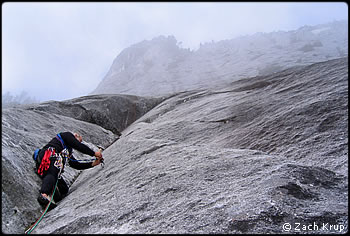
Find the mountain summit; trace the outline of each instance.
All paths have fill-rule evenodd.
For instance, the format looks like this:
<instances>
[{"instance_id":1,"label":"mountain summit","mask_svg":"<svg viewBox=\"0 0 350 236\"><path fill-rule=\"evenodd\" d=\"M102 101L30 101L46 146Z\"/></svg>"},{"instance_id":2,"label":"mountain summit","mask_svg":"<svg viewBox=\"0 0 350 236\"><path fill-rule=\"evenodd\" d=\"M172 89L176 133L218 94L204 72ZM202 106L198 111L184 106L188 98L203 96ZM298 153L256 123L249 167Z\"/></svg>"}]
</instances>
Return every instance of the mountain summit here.
<instances>
[{"instance_id":1,"label":"mountain summit","mask_svg":"<svg viewBox=\"0 0 350 236\"><path fill-rule=\"evenodd\" d=\"M181 48L174 36L160 36L151 40L146 40L131 46L122 51L114 61L110 69L99 85L91 94L103 94L107 93L128 94L143 96L156 96L195 89L207 88L240 79L260 75L265 75L298 65L307 65L317 62L330 60L348 55L348 21L335 21L331 23L313 26L305 26L295 30L286 32L282 31L267 33L258 33L248 36L244 36L229 40L202 44L198 50L194 51Z\"/></svg>"}]
</instances>

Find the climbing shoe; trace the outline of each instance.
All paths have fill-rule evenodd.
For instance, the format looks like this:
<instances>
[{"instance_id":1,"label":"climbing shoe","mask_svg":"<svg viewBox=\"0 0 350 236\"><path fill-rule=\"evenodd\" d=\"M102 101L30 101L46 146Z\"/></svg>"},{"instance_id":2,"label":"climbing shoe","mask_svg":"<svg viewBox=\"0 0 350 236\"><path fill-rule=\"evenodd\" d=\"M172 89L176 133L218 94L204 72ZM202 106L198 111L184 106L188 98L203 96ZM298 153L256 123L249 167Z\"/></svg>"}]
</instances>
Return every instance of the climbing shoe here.
<instances>
[{"instance_id":1,"label":"climbing shoe","mask_svg":"<svg viewBox=\"0 0 350 236\"><path fill-rule=\"evenodd\" d=\"M37 199L40 205L44 207L44 208L49 204L50 200L50 199L45 197L41 194L40 193ZM57 206L54 201L51 201L51 203L49 207L49 211L50 210L56 207Z\"/></svg>"}]
</instances>

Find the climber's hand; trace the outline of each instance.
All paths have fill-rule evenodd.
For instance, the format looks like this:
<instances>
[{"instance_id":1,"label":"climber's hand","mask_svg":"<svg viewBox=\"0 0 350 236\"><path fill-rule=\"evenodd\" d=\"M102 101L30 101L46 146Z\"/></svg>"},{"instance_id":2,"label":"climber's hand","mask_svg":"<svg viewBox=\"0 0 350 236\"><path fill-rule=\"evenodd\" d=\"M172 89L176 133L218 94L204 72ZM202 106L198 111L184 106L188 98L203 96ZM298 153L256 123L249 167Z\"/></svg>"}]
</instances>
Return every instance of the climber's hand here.
<instances>
[{"instance_id":1,"label":"climber's hand","mask_svg":"<svg viewBox=\"0 0 350 236\"><path fill-rule=\"evenodd\" d=\"M95 152L95 155L94 156L101 159L102 158L103 160L102 155L101 149L100 151Z\"/></svg>"},{"instance_id":2,"label":"climber's hand","mask_svg":"<svg viewBox=\"0 0 350 236\"><path fill-rule=\"evenodd\" d=\"M102 158L96 158L96 159L92 164L92 166L96 166L100 164L101 162L102 164L104 159Z\"/></svg>"}]
</instances>

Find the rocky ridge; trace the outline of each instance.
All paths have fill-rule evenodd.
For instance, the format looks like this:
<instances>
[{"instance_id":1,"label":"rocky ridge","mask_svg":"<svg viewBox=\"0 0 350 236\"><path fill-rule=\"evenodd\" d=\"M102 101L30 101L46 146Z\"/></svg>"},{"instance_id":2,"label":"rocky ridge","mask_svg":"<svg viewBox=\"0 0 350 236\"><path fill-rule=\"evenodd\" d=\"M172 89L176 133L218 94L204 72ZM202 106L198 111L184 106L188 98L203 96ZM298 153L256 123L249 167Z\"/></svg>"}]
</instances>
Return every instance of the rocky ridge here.
<instances>
[{"instance_id":1,"label":"rocky ridge","mask_svg":"<svg viewBox=\"0 0 350 236\"><path fill-rule=\"evenodd\" d=\"M101 94L105 93L128 94L143 96L156 96L196 89L211 88L219 84L232 82L232 81L259 75L265 75L299 65L307 65L346 56L348 55L348 21L335 21L327 24L312 26L306 26L290 31L280 31L268 33L258 33L251 35L238 37L234 39L202 44L198 50L194 51L180 47L181 42L177 42L174 36L160 36L151 40L146 40L125 49L117 56L108 72L98 86L91 94Z\"/></svg>"},{"instance_id":2,"label":"rocky ridge","mask_svg":"<svg viewBox=\"0 0 350 236\"><path fill-rule=\"evenodd\" d=\"M63 101L50 101L41 103L37 105L28 107L31 110L43 111L65 116L71 117L78 120L84 121L98 125L117 134L118 134L137 119L165 99L165 97L141 97L130 95L103 94L105 95L93 95L76 98Z\"/></svg>"}]
</instances>

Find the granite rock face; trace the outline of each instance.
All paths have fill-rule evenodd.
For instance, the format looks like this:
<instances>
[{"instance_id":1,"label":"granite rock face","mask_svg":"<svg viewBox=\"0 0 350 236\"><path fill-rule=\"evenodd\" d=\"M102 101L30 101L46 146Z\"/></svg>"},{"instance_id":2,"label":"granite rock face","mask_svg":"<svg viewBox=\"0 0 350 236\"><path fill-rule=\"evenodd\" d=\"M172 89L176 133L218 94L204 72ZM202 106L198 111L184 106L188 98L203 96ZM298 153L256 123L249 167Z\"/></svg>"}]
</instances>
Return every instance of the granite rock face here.
<instances>
[{"instance_id":1,"label":"granite rock face","mask_svg":"<svg viewBox=\"0 0 350 236\"><path fill-rule=\"evenodd\" d=\"M114 61L109 71L92 94L102 94L106 93L127 94L146 96L157 96L196 89L211 88L216 85L258 75L265 75L295 66L302 65L308 65L318 62L344 57L348 55L348 21L336 21L331 23L313 26L305 26L299 29L285 32L281 31L266 33L257 33L253 35L239 37L234 39L202 44L198 50L192 51L179 47L180 43L172 36L166 37L162 36L130 46L121 52Z\"/></svg>"},{"instance_id":2,"label":"granite rock face","mask_svg":"<svg viewBox=\"0 0 350 236\"><path fill-rule=\"evenodd\" d=\"M34 172L34 162L31 156L36 148L41 148L58 133L64 131L79 132L83 137L84 142L94 150L98 150L97 145L107 147L120 137L111 131L122 130L130 123L137 119L154 106L155 99L148 99L131 96L109 95L98 96L90 96L59 102L49 102L37 105L26 105L13 108L2 109L2 227L2 233L24 233L25 228L38 219L41 213L41 207L36 200L41 186L41 180ZM70 186L81 172L68 167L62 175ZM76 159L86 159L93 158L74 151Z\"/></svg>"},{"instance_id":3,"label":"granite rock face","mask_svg":"<svg viewBox=\"0 0 350 236\"><path fill-rule=\"evenodd\" d=\"M261 76L235 81L225 87L203 90L195 90L175 94L161 103L125 129L122 136L103 152L106 162L105 167L82 172L72 186L70 194L54 209L50 211L33 233L102 233L285 233L283 225L290 223L292 233L346 233L348 225L348 58L341 58L311 65L295 67L266 76ZM317 225L311 229L301 228L311 224Z\"/></svg>"},{"instance_id":4,"label":"granite rock face","mask_svg":"<svg viewBox=\"0 0 350 236\"><path fill-rule=\"evenodd\" d=\"M51 112L52 113L70 117L98 125L117 134L128 126L160 102L165 98L147 97L141 97L129 95L103 94L105 95L93 95L81 97L63 101L52 101L44 102L38 105L31 106L29 109Z\"/></svg>"}]
</instances>

